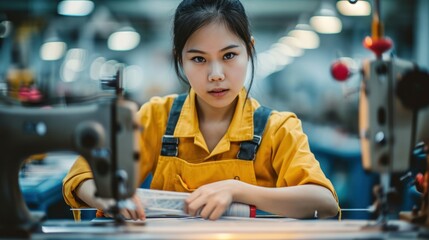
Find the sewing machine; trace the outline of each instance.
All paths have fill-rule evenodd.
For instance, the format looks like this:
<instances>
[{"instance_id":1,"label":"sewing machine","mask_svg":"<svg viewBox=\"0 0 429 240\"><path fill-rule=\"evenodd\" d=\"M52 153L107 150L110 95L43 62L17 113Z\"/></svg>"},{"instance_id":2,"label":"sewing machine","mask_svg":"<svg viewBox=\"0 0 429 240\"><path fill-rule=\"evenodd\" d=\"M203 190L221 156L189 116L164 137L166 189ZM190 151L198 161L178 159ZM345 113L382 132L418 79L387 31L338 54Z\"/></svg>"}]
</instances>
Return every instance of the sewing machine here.
<instances>
[{"instance_id":1,"label":"sewing machine","mask_svg":"<svg viewBox=\"0 0 429 240\"><path fill-rule=\"evenodd\" d=\"M383 230L391 230L395 228L388 224L389 201L388 196L394 190L391 185L391 175L395 173L403 173L409 170L413 152L417 142L428 140L429 132L424 130L427 124L425 120L418 122L418 111L429 105L429 74L412 62L394 57L387 60L383 58L383 54L393 46L393 42L388 38L384 38L384 31L380 16L380 1L375 0L372 24L372 36L364 38L363 45L375 54L376 59L364 61L361 68L362 78L359 99L359 130L362 154L362 165L365 170L380 173L380 188L376 195L378 203L377 209L380 213L379 222ZM339 60L332 65L331 72L334 78L339 81L345 81L351 74L348 64ZM429 226L429 212L428 205L426 200L419 211L407 218L414 223L423 223ZM422 199L427 199L427 191L425 191Z\"/></svg>"},{"instance_id":2,"label":"sewing machine","mask_svg":"<svg viewBox=\"0 0 429 240\"><path fill-rule=\"evenodd\" d=\"M399 59L384 60L379 59L372 61L363 62L363 78L361 86L359 102L359 126L362 154L362 165L365 170L380 173L380 191L377 197L380 204L380 222L386 226L389 209L388 195L396 190L391 185L391 175L395 173L403 174L410 169L414 149L417 143L426 140L423 135L417 138L418 110L427 105L421 92L427 93L429 89L423 81L429 81L429 75L424 79L413 79L413 75L420 72L424 77L424 72L419 69L411 62Z\"/></svg>"},{"instance_id":3,"label":"sewing machine","mask_svg":"<svg viewBox=\"0 0 429 240\"><path fill-rule=\"evenodd\" d=\"M97 190L96 195L101 198L113 198L118 202L129 198L134 194L136 187L136 166L139 156L135 142L138 125L133 121L137 108L133 102L127 101L121 96L121 70L118 74L107 82L116 87L116 94L99 98L89 103L72 105L65 107L54 107L46 108L24 107L16 105L0 105L0 200L0 236L9 236L26 235L39 229L41 219L31 215L21 195L18 180L19 170L25 159L34 154L59 151L73 151L84 157L88 162L92 170ZM119 210L115 211L119 214Z\"/></svg>"}]
</instances>

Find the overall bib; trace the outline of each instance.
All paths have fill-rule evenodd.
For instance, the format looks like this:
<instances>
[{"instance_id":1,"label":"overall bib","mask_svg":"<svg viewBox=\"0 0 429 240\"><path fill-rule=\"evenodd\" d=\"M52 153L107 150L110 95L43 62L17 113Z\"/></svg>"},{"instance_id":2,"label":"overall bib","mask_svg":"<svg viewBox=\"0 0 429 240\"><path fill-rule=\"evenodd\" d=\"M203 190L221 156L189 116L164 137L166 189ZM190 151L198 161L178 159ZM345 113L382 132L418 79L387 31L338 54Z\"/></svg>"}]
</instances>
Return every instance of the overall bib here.
<instances>
[{"instance_id":1,"label":"overall bib","mask_svg":"<svg viewBox=\"0 0 429 240\"><path fill-rule=\"evenodd\" d=\"M178 151L179 139L173 136L176 125L180 115L183 104L188 94L184 94L178 96L175 100L170 111L167 125L165 133L162 139L162 146L161 151L151 185L151 189L155 189L182 192L191 192L203 185L222 180L233 179L239 180L250 184L257 185L253 161L255 157L258 147L261 142L266 123L271 113L271 109L261 106L254 112L253 122L254 124L254 135L252 140L241 142L239 151L236 159L225 159L200 163L190 163L185 160L178 157Z\"/></svg>"}]
</instances>

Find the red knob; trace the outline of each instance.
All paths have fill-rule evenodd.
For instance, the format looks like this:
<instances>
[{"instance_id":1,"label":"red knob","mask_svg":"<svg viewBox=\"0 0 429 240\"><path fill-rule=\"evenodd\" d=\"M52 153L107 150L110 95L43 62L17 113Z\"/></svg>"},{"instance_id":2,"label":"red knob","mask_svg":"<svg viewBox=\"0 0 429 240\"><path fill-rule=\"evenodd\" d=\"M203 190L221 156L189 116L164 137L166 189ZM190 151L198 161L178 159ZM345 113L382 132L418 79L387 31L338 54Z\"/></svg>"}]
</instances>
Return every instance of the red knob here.
<instances>
[{"instance_id":1,"label":"red knob","mask_svg":"<svg viewBox=\"0 0 429 240\"><path fill-rule=\"evenodd\" d=\"M374 52L377 57L380 58L383 53L390 49L393 45L393 43L391 39L387 38L375 39L371 37L366 37L363 42L364 47L371 50L373 52Z\"/></svg>"},{"instance_id":2,"label":"red knob","mask_svg":"<svg viewBox=\"0 0 429 240\"><path fill-rule=\"evenodd\" d=\"M351 72L348 65L345 63L341 61L337 61L333 63L331 67L331 74L335 80L340 81L344 81L348 79L351 74Z\"/></svg>"},{"instance_id":3,"label":"red knob","mask_svg":"<svg viewBox=\"0 0 429 240\"><path fill-rule=\"evenodd\" d=\"M418 173L415 178L415 182L416 188L419 192L423 193L424 191L424 177L422 173Z\"/></svg>"}]
</instances>

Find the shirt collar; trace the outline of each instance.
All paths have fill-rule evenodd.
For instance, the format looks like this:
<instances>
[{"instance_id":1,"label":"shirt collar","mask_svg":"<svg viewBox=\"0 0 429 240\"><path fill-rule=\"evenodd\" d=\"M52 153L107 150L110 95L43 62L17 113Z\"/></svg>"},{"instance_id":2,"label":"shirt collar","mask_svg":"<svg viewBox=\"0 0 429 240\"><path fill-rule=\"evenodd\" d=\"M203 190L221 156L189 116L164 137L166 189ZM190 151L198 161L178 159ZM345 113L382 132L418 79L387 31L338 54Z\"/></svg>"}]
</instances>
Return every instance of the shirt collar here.
<instances>
[{"instance_id":1,"label":"shirt collar","mask_svg":"<svg viewBox=\"0 0 429 240\"><path fill-rule=\"evenodd\" d=\"M240 92L238 96L238 100L232 121L229 128L227 132L228 136L227 137L231 141L241 141L253 139L253 132L254 128L253 123L253 105L251 99L247 99L245 102L247 93L244 87ZM177 137L194 137L199 134L200 134L198 118L196 108L196 96L195 91L191 88L189 94L184 103L175 129L174 136ZM243 103L247 103L246 104L243 109Z\"/></svg>"}]
</instances>

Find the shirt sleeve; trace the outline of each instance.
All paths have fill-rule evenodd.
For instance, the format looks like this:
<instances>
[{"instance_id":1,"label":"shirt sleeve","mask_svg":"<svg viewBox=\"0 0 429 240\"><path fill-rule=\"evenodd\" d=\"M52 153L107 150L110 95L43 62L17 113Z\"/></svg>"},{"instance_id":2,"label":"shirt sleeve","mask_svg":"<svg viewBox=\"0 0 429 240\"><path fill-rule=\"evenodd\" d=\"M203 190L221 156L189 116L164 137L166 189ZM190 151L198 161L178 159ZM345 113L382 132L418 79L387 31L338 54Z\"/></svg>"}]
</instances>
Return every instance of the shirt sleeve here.
<instances>
[{"instance_id":1,"label":"shirt sleeve","mask_svg":"<svg viewBox=\"0 0 429 240\"><path fill-rule=\"evenodd\" d=\"M85 203L78 198L75 191L83 181L93 178L92 172L87 162L83 157L79 157L75 162L64 179L63 180L63 196L65 201L70 207L74 208L78 208L89 207Z\"/></svg>"},{"instance_id":2,"label":"shirt sleeve","mask_svg":"<svg viewBox=\"0 0 429 240\"><path fill-rule=\"evenodd\" d=\"M326 177L314 155L310 150L307 136L303 133L301 122L294 114L286 114L278 113L275 118L279 116L278 125L272 133L273 149L273 166L278 174L277 187L286 186L294 186L308 184L313 184L322 186L330 190L338 203L338 198L334 188L330 180Z\"/></svg>"}]
</instances>

